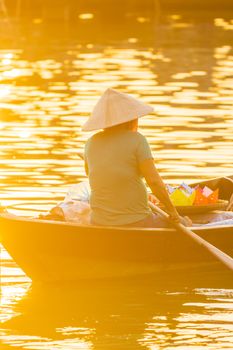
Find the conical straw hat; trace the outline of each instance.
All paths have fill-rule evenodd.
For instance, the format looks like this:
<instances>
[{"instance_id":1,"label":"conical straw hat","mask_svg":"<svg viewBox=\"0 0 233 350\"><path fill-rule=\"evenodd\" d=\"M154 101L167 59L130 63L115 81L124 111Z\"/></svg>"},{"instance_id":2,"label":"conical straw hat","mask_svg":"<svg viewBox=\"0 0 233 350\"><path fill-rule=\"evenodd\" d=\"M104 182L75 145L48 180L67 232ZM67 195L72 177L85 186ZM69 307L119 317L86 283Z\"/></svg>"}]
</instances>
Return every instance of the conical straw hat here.
<instances>
[{"instance_id":1,"label":"conical straw hat","mask_svg":"<svg viewBox=\"0 0 233 350\"><path fill-rule=\"evenodd\" d=\"M141 102L129 95L110 88L106 90L97 103L91 115L83 127L83 131L91 131L96 130L103 129L127 122L141 117L153 112L153 108L152 107Z\"/></svg>"}]
</instances>

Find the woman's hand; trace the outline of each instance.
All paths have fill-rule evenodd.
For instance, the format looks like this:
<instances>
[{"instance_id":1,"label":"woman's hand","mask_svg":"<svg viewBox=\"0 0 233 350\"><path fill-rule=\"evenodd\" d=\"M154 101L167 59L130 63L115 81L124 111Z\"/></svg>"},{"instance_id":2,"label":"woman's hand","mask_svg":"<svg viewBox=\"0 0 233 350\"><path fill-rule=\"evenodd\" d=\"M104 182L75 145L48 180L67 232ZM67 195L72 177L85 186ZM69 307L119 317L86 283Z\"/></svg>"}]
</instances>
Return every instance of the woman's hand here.
<instances>
[{"instance_id":1,"label":"woman's hand","mask_svg":"<svg viewBox=\"0 0 233 350\"><path fill-rule=\"evenodd\" d=\"M179 216L179 214L175 211L169 214L170 220L174 222L175 223L179 223L187 227L188 227L192 226L192 222L190 218L186 216L184 217Z\"/></svg>"},{"instance_id":2,"label":"woman's hand","mask_svg":"<svg viewBox=\"0 0 233 350\"><path fill-rule=\"evenodd\" d=\"M177 212L175 211L169 214L169 216L170 220L174 222L175 223L181 223L181 218Z\"/></svg>"}]
</instances>

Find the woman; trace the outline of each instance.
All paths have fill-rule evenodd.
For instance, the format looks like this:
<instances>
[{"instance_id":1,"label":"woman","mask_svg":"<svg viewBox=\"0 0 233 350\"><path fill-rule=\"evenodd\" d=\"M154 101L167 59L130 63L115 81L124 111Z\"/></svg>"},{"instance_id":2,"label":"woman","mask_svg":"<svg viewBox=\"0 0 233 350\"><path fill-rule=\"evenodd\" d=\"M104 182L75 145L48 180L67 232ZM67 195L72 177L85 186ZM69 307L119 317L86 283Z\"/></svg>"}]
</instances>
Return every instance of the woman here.
<instances>
[{"instance_id":1,"label":"woman","mask_svg":"<svg viewBox=\"0 0 233 350\"><path fill-rule=\"evenodd\" d=\"M163 182L154 164L153 157L148 143L145 137L137 131L138 125L138 118L148 114L153 111L152 107L144 104L129 95L111 89L107 89L95 107L92 114L83 127L83 131L103 130L93 135L87 142L85 146L85 164L86 172L89 178L91 193L90 203L91 207L91 222L96 225L119 226L156 227L166 227L168 224L150 210L147 191L146 187L142 179L144 177L153 194L165 205L167 211L174 222L180 222L180 218L170 199Z\"/></svg>"}]
</instances>

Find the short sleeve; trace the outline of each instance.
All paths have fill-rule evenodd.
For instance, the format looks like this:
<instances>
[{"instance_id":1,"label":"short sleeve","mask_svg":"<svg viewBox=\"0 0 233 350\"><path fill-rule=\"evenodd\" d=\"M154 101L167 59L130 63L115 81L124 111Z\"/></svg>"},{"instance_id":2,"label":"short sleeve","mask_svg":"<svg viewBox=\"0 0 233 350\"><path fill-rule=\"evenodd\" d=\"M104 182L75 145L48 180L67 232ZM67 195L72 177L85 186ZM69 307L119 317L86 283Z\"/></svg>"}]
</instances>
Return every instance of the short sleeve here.
<instances>
[{"instance_id":1,"label":"short sleeve","mask_svg":"<svg viewBox=\"0 0 233 350\"><path fill-rule=\"evenodd\" d=\"M153 159L153 156L148 142L145 136L138 134L140 135L140 139L138 144L137 147L136 153L137 161L140 162L141 162L148 159Z\"/></svg>"}]
</instances>

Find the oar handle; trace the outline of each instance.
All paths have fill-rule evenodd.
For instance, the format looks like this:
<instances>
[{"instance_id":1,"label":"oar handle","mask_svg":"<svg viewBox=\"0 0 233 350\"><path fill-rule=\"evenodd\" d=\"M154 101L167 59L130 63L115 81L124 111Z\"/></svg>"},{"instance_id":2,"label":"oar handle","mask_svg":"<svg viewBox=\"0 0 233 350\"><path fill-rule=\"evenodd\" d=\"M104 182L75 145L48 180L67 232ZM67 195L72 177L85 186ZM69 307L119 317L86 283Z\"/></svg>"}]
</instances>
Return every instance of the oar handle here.
<instances>
[{"instance_id":1,"label":"oar handle","mask_svg":"<svg viewBox=\"0 0 233 350\"><path fill-rule=\"evenodd\" d=\"M233 271L233 259L228 255L202 238L192 231L191 232L190 228L186 227L180 223L176 223L171 220L168 214L164 212L161 208L159 208L152 203L150 201L150 206L152 210L171 223L177 230L182 232L188 236L201 246L205 248L214 256L226 266Z\"/></svg>"}]
</instances>

